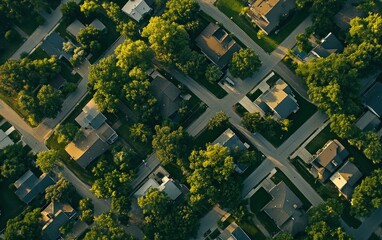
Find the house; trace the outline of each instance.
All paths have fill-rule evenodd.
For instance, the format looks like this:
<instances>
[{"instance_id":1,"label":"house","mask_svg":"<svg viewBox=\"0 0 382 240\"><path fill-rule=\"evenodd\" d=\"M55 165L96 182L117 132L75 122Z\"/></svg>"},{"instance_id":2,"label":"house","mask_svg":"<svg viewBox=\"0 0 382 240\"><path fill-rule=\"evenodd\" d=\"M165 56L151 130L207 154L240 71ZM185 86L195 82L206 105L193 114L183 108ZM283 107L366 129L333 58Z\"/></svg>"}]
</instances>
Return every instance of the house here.
<instances>
[{"instance_id":1,"label":"house","mask_svg":"<svg viewBox=\"0 0 382 240\"><path fill-rule=\"evenodd\" d=\"M170 199L175 200L182 194L182 192L177 184L173 179L168 177L169 176L164 176L159 182L156 180L152 178L150 178L134 193L134 197L138 198L142 196L145 196L149 189L153 188L157 188L160 192L161 191L165 192Z\"/></svg>"},{"instance_id":2,"label":"house","mask_svg":"<svg viewBox=\"0 0 382 240\"><path fill-rule=\"evenodd\" d=\"M236 149L237 148L240 150L244 150L248 148L250 146L247 144L243 143L235 133L229 128L223 132L212 144L215 145L215 144L219 144L228 148L232 151Z\"/></svg>"},{"instance_id":3,"label":"house","mask_svg":"<svg viewBox=\"0 0 382 240\"><path fill-rule=\"evenodd\" d=\"M105 33L107 30L106 26L98 19L97 18L93 20L90 24L90 26L92 26L96 29L100 31L101 33Z\"/></svg>"},{"instance_id":4,"label":"house","mask_svg":"<svg viewBox=\"0 0 382 240\"><path fill-rule=\"evenodd\" d=\"M251 240L251 238L246 234L242 228L235 223L234 223L232 227L227 227L224 231L220 233L219 237L216 239L225 240Z\"/></svg>"},{"instance_id":5,"label":"house","mask_svg":"<svg viewBox=\"0 0 382 240\"><path fill-rule=\"evenodd\" d=\"M85 25L77 19L71 23L66 29L66 31L74 37L77 38L81 30L85 28ZM106 32L106 27L100 20L96 19L88 25L95 27L94 28L98 30L102 33Z\"/></svg>"},{"instance_id":6,"label":"house","mask_svg":"<svg viewBox=\"0 0 382 240\"><path fill-rule=\"evenodd\" d=\"M364 94L363 99L363 100L367 108L377 116L382 119L382 84L381 82L377 82Z\"/></svg>"},{"instance_id":7,"label":"house","mask_svg":"<svg viewBox=\"0 0 382 240\"><path fill-rule=\"evenodd\" d=\"M0 150L1 150L10 145L13 145L14 143L4 131L0 129Z\"/></svg>"},{"instance_id":8,"label":"house","mask_svg":"<svg viewBox=\"0 0 382 240\"><path fill-rule=\"evenodd\" d=\"M362 174L358 168L352 163L348 161L339 169L339 170L332 175L330 179L344 197L348 199L350 198L353 192L356 183L361 179L362 175Z\"/></svg>"},{"instance_id":9,"label":"house","mask_svg":"<svg viewBox=\"0 0 382 240\"><path fill-rule=\"evenodd\" d=\"M331 33L329 33L325 38L321 40L321 44L317 45L316 47L312 49L310 55L319 58L325 58L334 53L338 53L343 52L344 48L340 41Z\"/></svg>"},{"instance_id":10,"label":"house","mask_svg":"<svg viewBox=\"0 0 382 240\"><path fill-rule=\"evenodd\" d=\"M76 20L71 23L66 29L66 31L74 37L77 38L80 32L80 30L85 28L85 25L81 23L77 18Z\"/></svg>"},{"instance_id":11,"label":"house","mask_svg":"<svg viewBox=\"0 0 382 240\"><path fill-rule=\"evenodd\" d=\"M69 61L72 55L62 50L63 46L63 43L66 42L64 38L60 36L60 34L54 31L52 33L45 37L45 38L42 44L41 43L41 48L49 55L56 55L60 59L63 57Z\"/></svg>"},{"instance_id":12,"label":"house","mask_svg":"<svg viewBox=\"0 0 382 240\"><path fill-rule=\"evenodd\" d=\"M302 208L302 203L300 199L294 194L284 182L280 182L280 183L274 186L269 192L272 197L272 199L263 209L268 216L274 220L279 229L283 231L288 232L294 235L304 230L307 225L307 216Z\"/></svg>"},{"instance_id":13,"label":"house","mask_svg":"<svg viewBox=\"0 0 382 240\"><path fill-rule=\"evenodd\" d=\"M353 5L352 1L346 1L345 5L343 7L333 18L333 19L335 23L340 29L344 30L348 30L350 27L350 21L356 17L364 17L365 14L364 14L362 10Z\"/></svg>"},{"instance_id":14,"label":"house","mask_svg":"<svg viewBox=\"0 0 382 240\"><path fill-rule=\"evenodd\" d=\"M136 21L139 22L145 14L149 13L152 9L151 8L145 0L130 0L123 6L122 11L125 13L130 17Z\"/></svg>"},{"instance_id":15,"label":"house","mask_svg":"<svg viewBox=\"0 0 382 240\"><path fill-rule=\"evenodd\" d=\"M76 161L81 167L85 168L89 164L95 159L102 154L117 140L118 136L116 132L106 122L106 117L98 110L94 98L86 104L79 115L74 120L80 125L83 132L85 136L75 142L72 142L67 145L65 149L72 159Z\"/></svg>"},{"instance_id":16,"label":"house","mask_svg":"<svg viewBox=\"0 0 382 240\"><path fill-rule=\"evenodd\" d=\"M159 108L162 116L167 119L179 110L181 101L180 96L181 91L172 83L166 79L162 76L158 74L154 78L154 79L151 83L150 87L154 97L157 99Z\"/></svg>"},{"instance_id":17,"label":"house","mask_svg":"<svg viewBox=\"0 0 382 240\"><path fill-rule=\"evenodd\" d=\"M42 174L38 179L31 170L29 170L15 182L14 185L17 189L15 193L19 198L21 200L25 203L28 204L39 194L44 192L47 187L54 184L56 182L46 173Z\"/></svg>"},{"instance_id":18,"label":"house","mask_svg":"<svg viewBox=\"0 0 382 240\"><path fill-rule=\"evenodd\" d=\"M327 142L323 148L319 150L313 158L311 171L313 175L317 176L320 181L324 182L329 179L332 174L336 171L349 155L349 152L345 148L337 139Z\"/></svg>"},{"instance_id":19,"label":"house","mask_svg":"<svg viewBox=\"0 0 382 240\"><path fill-rule=\"evenodd\" d=\"M234 53L240 50L240 46L236 42L225 30L216 24L210 23L201 33L195 40L197 45L206 56L208 58L220 68L224 68L230 61Z\"/></svg>"},{"instance_id":20,"label":"house","mask_svg":"<svg viewBox=\"0 0 382 240\"><path fill-rule=\"evenodd\" d=\"M367 110L357 121L355 125L359 128L364 131L374 131L378 129L381 124L381 120L373 113L369 110Z\"/></svg>"},{"instance_id":21,"label":"house","mask_svg":"<svg viewBox=\"0 0 382 240\"><path fill-rule=\"evenodd\" d=\"M280 120L286 118L293 113L297 112L299 108L298 103L293 94L292 89L282 80L280 79L276 81L275 85L265 92L259 97L260 101L258 105L264 112L269 112L270 109L273 112L275 117Z\"/></svg>"},{"instance_id":22,"label":"house","mask_svg":"<svg viewBox=\"0 0 382 240\"><path fill-rule=\"evenodd\" d=\"M68 204L64 204L56 202L51 202L41 213L42 217L41 220L44 225L42 228L42 239L47 240L55 240L59 238L60 234L59 229L70 220L74 218L77 215L74 209Z\"/></svg>"},{"instance_id":23,"label":"house","mask_svg":"<svg viewBox=\"0 0 382 240\"><path fill-rule=\"evenodd\" d=\"M278 26L280 22L280 18L288 15L290 11L296 8L295 0L256 0L249 3L250 7L248 13L248 15L254 23L268 35Z\"/></svg>"}]
</instances>

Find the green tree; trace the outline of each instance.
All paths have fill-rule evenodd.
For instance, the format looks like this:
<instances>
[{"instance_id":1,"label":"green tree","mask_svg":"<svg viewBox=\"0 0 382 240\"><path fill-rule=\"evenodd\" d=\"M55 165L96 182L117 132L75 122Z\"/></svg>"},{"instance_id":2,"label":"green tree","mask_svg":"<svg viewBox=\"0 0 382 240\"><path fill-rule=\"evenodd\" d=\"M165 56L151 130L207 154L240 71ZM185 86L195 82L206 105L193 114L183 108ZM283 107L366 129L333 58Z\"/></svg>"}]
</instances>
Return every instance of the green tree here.
<instances>
[{"instance_id":1,"label":"green tree","mask_svg":"<svg viewBox=\"0 0 382 240\"><path fill-rule=\"evenodd\" d=\"M246 48L247 49L241 49L237 52L234 53L231 62L229 66L229 70L231 74L235 77L238 77L244 79L250 77L260 68L261 64L261 62L258 56L250 49Z\"/></svg>"},{"instance_id":2,"label":"green tree","mask_svg":"<svg viewBox=\"0 0 382 240\"><path fill-rule=\"evenodd\" d=\"M380 139L380 138L377 133L373 132L368 132L364 134L366 139L366 145L363 150L363 152L367 158L371 160L374 164L377 164L381 162L382 160L382 145Z\"/></svg>"},{"instance_id":3,"label":"green tree","mask_svg":"<svg viewBox=\"0 0 382 240\"><path fill-rule=\"evenodd\" d=\"M351 42L360 43L364 42L368 42L376 44L382 44L382 16L377 13L369 13L368 17L363 18L357 17L351 20L350 23L351 27L349 31L349 38Z\"/></svg>"},{"instance_id":4,"label":"green tree","mask_svg":"<svg viewBox=\"0 0 382 240\"><path fill-rule=\"evenodd\" d=\"M149 129L142 123L136 123L132 125L129 130L130 130L130 134L133 139L138 140L143 143L146 143L150 137L151 135L151 133Z\"/></svg>"},{"instance_id":5,"label":"green tree","mask_svg":"<svg viewBox=\"0 0 382 240\"><path fill-rule=\"evenodd\" d=\"M1 177L4 178L8 179L10 181L16 180L19 176L25 172L27 165L27 163L34 161L33 160L30 156L25 153L21 144L15 144L7 146L1 150L0 151L0 183L1 181Z\"/></svg>"},{"instance_id":6,"label":"green tree","mask_svg":"<svg viewBox=\"0 0 382 240\"><path fill-rule=\"evenodd\" d=\"M311 46L307 35L302 33L297 35L296 36L296 42L298 49L300 52L304 52L308 53L311 49L312 48Z\"/></svg>"},{"instance_id":7,"label":"green tree","mask_svg":"<svg viewBox=\"0 0 382 240\"><path fill-rule=\"evenodd\" d=\"M88 17L93 14L99 11L100 11L101 7L99 4L98 0L84 0L80 7L81 12L85 14L84 15Z\"/></svg>"},{"instance_id":8,"label":"green tree","mask_svg":"<svg viewBox=\"0 0 382 240\"><path fill-rule=\"evenodd\" d=\"M167 64L172 64L177 62L182 63L186 62L191 51L189 47L189 37L183 25L179 25L175 22L171 22L159 17L152 17L148 25L143 29L142 34L143 37L147 37L151 47L156 55L157 59Z\"/></svg>"},{"instance_id":9,"label":"green tree","mask_svg":"<svg viewBox=\"0 0 382 240\"><path fill-rule=\"evenodd\" d=\"M229 117L222 111L218 112L217 112L214 117L210 119L207 125L208 129L213 130L213 129L225 126L227 126L229 122Z\"/></svg>"},{"instance_id":10,"label":"green tree","mask_svg":"<svg viewBox=\"0 0 382 240\"><path fill-rule=\"evenodd\" d=\"M56 150L45 150L47 151L43 151L37 154L36 165L37 166L41 169L41 171L45 172L45 173L50 171L54 169L58 162L61 161L61 158L59 154Z\"/></svg>"},{"instance_id":11,"label":"green tree","mask_svg":"<svg viewBox=\"0 0 382 240\"><path fill-rule=\"evenodd\" d=\"M158 158L162 163L164 165L174 162L180 164L180 166L185 166L184 163L186 157L189 151L189 138L188 134L184 131L182 127L177 128L179 129L174 130L169 126L162 126L157 125L155 128L155 135L153 136L152 145L155 152Z\"/></svg>"},{"instance_id":12,"label":"green tree","mask_svg":"<svg viewBox=\"0 0 382 240\"><path fill-rule=\"evenodd\" d=\"M124 70L127 73L135 67L137 67L145 71L149 69L152 65L153 51L148 47L144 41L140 40L134 41L126 40L115 49L116 59L117 57L117 66Z\"/></svg>"},{"instance_id":13,"label":"green tree","mask_svg":"<svg viewBox=\"0 0 382 240\"><path fill-rule=\"evenodd\" d=\"M61 92L50 85L43 85L40 89L37 94L37 97L39 105L43 112L45 117L51 118L55 118L60 111L61 111L62 105Z\"/></svg>"},{"instance_id":14,"label":"green tree","mask_svg":"<svg viewBox=\"0 0 382 240\"><path fill-rule=\"evenodd\" d=\"M194 150L189 157L191 173L187 178L187 181L190 185L190 201L192 206L197 206L202 202L206 200L211 204L219 203L224 207L236 207L240 200L240 186L238 182L234 180L233 176L234 170L234 160L230 154L230 150L226 147L221 146L218 144L213 145L207 145L206 149L198 151Z\"/></svg>"},{"instance_id":15,"label":"green tree","mask_svg":"<svg viewBox=\"0 0 382 240\"><path fill-rule=\"evenodd\" d=\"M83 136L83 132L80 130L78 126L73 123L66 123L61 125L62 124L57 125L54 131L56 136L57 136L57 141L58 143L62 143L65 145L72 141L76 141L77 140L82 136Z\"/></svg>"},{"instance_id":16,"label":"green tree","mask_svg":"<svg viewBox=\"0 0 382 240\"><path fill-rule=\"evenodd\" d=\"M366 217L376 209L380 207L382 203L382 169L378 169L373 171L371 175L366 177L355 189L351 199L352 211L355 215L362 217Z\"/></svg>"},{"instance_id":17,"label":"green tree","mask_svg":"<svg viewBox=\"0 0 382 240\"><path fill-rule=\"evenodd\" d=\"M37 209L27 211L27 212L7 221L7 222L4 234L4 240L20 240L41 239L41 230L39 220L41 216L40 209L36 208Z\"/></svg>"},{"instance_id":18,"label":"green tree","mask_svg":"<svg viewBox=\"0 0 382 240\"><path fill-rule=\"evenodd\" d=\"M197 14L199 10L199 6L197 2L194 0L168 0L166 4L166 9L162 16L165 19L170 22L175 22L181 25L185 25L188 30L192 29L193 23L196 19Z\"/></svg>"},{"instance_id":19,"label":"green tree","mask_svg":"<svg viewBox=\"0 0 382 240\"><path fill-rule=\"evenodd\" d=\"M116 218L110 213L104 213L100 215L96 217L95 217L93 226L92 227L89 232L87 232L84 238L84 240L101 240L105 239L112 240L133 240L133 238L127 234L123 227L119 224Z\"/></svg>"},{"instance_id":20,"label":"green tree","mask_svg":"<svg viewBox=\"0 0 382 240\"><path fill-rule=\"evenodd\" d=\"M64 178L60 178L55 184L50 186L46 188L45 193L45 198L47 201L56 202L64 202L62 203L69 202L71 200L73 195L76 191L74 187L69 181Z\"/></svg>"},{"instance_id":21,"label":"green tree","mask_svg":"<svg viewBox=\"0 0 382 240\"><path fill-rule=\"evenodd\" d=\"M69 22L75 20L76 17L79 16L80 12L80 8L78 4L74 1L71 0L61 5L61 11L65 22Z\"/></svg>"},{"instance_id":22,"label":"green tree","mask_svg":"<svg viewBox=\"0 0 382 240\"><path fill-rule=\"evenodd\" d=\"M90 51L94 53L96 53L99 51L100 43L98 42L98 38L99 40L101 36L101 32L97 29L91 25L88 25L84 28L80 29L80 31L77 37L77 40L82 46L85 50Z\"/></svg>"},{"instance_id":23,"label":"green tree","mask_svg":"<svg viewBox=\"0 0 382 240\"><path fill-rule=\"evenodd\" d=\"M121 221L128 222L129 214L129 212L131 208L131 202L129 198L125 196L120 196L116 197L113 197L112 199L111 206L111 210L118 216Z\"/></svg>"},{"instance_id":24,"label":"green tree","mask_svg":"<svg viewBox=\"0 0 382 240\"><path fill-rule=\"evenodd\" d=\"M121 88L127 81L127 79L123 77L121 70L116 65L117 60L116 60L115 56L110 56L100 60L97 64L91 66L88 77L89 78L88 87L96 92L93 97L96 103L99 110L102 111L114 112L118 109L119 98L121 94Z\"/></svg>"},{"instance_id":25,"label":"green tree","mask_svg":"<svg viewBox=\"0 0 382 240\"><path fill-rule=\"evenodd\" d=\"M247 129L251 132L255 132L261 130L262 128L262 119L260 113L257 112L253 113L246 112L243 117L242 119L242 123L246 129Z\"/></svg>"},{"instance_id":26,"label":"green tree","mask_svg":"<svg viewBox=\"0 0 382 240\"><path fill-rule=\"evenodd\" d=\"M84 198L79 201L80 218L81 221L86 222L84 223L90 224L93 222L94 214L94 206L91 199L89 198Z\"/></svg>"},{"instance_id":27,"label":"green tree","mask_svg":"<svg viewBox=\"0 0 382 240\"><path fill-rule=\"evenodd\" d=\"M219 67L212 63L207 66L205 74L205 77L209 82L214 83L223 75L222 71L219 68Z\"/></svg>"},{"instance_id":28,"label":"green tree","mask_svg":"<svg viewBox=\"0 0 382 240\"><path fill-rule=\"evenodd\" d=\"M116 170L111 171L113 172L109 172L104 175L104 178L100 178L96 180L93 184L91 188L91 190L97 198L106 199L104 198L116 197L123 193L129 192L130 188L129 184L132 179L133 179L134 175L124 172L120 172Z\"/></svg>"}]
</instances>

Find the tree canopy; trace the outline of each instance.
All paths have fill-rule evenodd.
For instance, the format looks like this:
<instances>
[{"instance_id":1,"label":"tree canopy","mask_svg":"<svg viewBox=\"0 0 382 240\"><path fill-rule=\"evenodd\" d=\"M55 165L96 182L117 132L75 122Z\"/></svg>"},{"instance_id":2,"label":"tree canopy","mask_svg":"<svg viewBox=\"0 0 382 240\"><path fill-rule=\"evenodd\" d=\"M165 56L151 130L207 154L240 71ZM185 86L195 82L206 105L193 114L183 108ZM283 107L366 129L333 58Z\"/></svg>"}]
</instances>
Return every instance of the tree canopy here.
<instances>
[{"instance_id":1,"label":"tree canopy","mask_svg":"<svg viewBox=\"0 0 382 240\"><path fill-rule=\"evenodd\" d=\"M72 123L68 122L70 123L61 124L57 125L54 131L56 136L57 136L57 142L59 143L68 144L69 142L78 140L83 134L83 133L79 127L76 124Z\"/></svg>"},{"instance_id":2,"label":"tree canopy","mask_svg":"<svg viewBox=\"0 0 382 240\"><path fill-rule=\"evenodd\" d=\"M20 240L41 239L41 230L39 220L41 216L40 209L36 208L36 209L28 211L20 215L15 218L8 220L5 230L4 235L4 240Z\"/></svg>"},{"instance_id":3,"label":"tree canopy","mask_svg":"<svg viewBox=\"0 0 382 240\"><path fill-rule=\"evenodd\" d=\"M64 202L62 203L69 202L72 198L73 194L76 191L74 187L69 181L64 178L60 178L55 184L50 186L46 188L45 193L45 198L47 201L58 202Z\"/></svg>"},{"instance_id":4,"label":"tree canopy","mask_svg":"<svg viewBox=\"0 0 382 240\"><path fill-rule=\"evenodd\" d=\"M94 223L92 227L89 232L87 232L84 238L84 240L102 240L106 239L111 240L133 240L133 238L127 234L127 233L124 229L118 222L116 218L110 213L104 213L94 218Z\"/></svg>"},{"instance_id":5,"label":"tree canopy","mask_svg":"<svg viewBox=\"0 0 382 240\"><path fill-rule=\"evenodd\" d=\"M382 202L382 170L378 169L373 171L371 175L366 177L355 189L351 199L352 209L355 215L362 217L368 216L373 211L381 206Z\"/></svg>"},{"instance_id":6,"label":"tree canopy","mask_svg":"<svg viewBox=\"0 0 382 240\"><path fill-rule=\"evenodd\" d=\"M258 56L251 49L247 48L243 49L241 49L237 52L234 53L231 62L229 66L229 70L231 74L235 77L238 77L244 79L250 77L258 70L261 65L261 62Z\"/></svg>"},{"instance_id":7,"label":"tree canopy","mask_svg":"<svg viewBox=\"0 0 382 240\"><path fill-rule=\"evenodd\" d=\"M37 166L41 169L41 171L45 172L45 173L50 171L54 169L56 165L61 159L60 155L59 155L58 151L54 150L45 150L47 151L43 151L37 154L36 165Z\"/></svg>"}]
</instances>

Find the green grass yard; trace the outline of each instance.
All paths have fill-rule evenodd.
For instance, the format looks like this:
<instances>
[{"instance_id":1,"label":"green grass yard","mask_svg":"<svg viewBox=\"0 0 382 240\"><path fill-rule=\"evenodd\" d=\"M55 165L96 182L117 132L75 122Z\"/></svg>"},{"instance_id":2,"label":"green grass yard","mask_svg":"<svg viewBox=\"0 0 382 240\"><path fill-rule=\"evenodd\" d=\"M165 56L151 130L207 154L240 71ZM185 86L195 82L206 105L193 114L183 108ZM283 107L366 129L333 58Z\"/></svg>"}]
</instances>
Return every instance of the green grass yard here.
<instances>
[{"instance_id":1,"label":"green grass yard","mask_svg":"<svg viewBox=\"0 0 382 240\"><path fill-rule=\"evenodd\" d=\"M248 93L247 96L251 101L255 101L263 92L259 89L256 90L256 91L252 93Z\"/></svg>"},{"instance_id":2,"label":"green grass yard","mask_svg":"<svg viewBox=\"0 0 382 240\"><path fill-rule=\"evenodd\" d=\"M20 133L16 130L13 131L13 132L9 134L9 136L13 141L15 143L19 142L21 138L21 137Z\"/></svg>"},{"instance_id":3,"label":"green grass yard","mask_svg":"<svg viewBox=\"0 0 382 240\"><path fill-rule=\"evenodd\" d=\"M7 121L5 121L0 127L0 129L4 131L5 132L10 128L13 126Z\"/></svg>"},{"instance_id":4,"label":"green grass yard","mask_svg":"<svg viewBox=\"0 0 382 240\"><path fill-rule=\"evenodd\" d=\"M255 214L260 212L261 211L263 207L265 207L267 203L268 203L272 200L272 196L262 187L261 187L251 196L250 201L250 207L252 212L255 213Z\"/></svg>"},{"instance_id":5,"label":"green grass yard","mask_svg":"<svg viewBox=\"0 0 382 240\"><path fill-rule=\"evenodd\" d=\"M24 40L16 32L17 36L14 40L9 41L7 40L2 36L0 38L0 64L2 64L15 52L16 52L19 47L23 44Z\"/></svg>"},{"instance_id":6,"label":"green grass yard","mask_svg":"<svg viewBox=\"0 0 382 240\"><path fill-rule=\"evenodd\" d=\"M1 212L0 219L0 231L5 228L7 220L11 219L17 216L22 213L22 212L26 207L26 205L17 197L15 193L14 194L15 189L11 188L8 187L14 183L7 181L4 181L0 182L0 208Z\"/></svg>"}]
</instances>

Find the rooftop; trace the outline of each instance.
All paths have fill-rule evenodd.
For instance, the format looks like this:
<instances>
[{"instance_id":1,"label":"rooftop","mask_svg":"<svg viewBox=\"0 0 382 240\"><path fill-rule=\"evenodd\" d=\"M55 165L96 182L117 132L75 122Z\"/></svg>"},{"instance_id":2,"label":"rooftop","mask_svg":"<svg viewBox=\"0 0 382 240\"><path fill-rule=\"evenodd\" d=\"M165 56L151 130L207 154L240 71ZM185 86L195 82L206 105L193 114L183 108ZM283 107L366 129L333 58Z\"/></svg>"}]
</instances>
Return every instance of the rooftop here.
<instances>
[{"instance_id":1,"label":"rooftop","mask_svg":"<svg viewBox=\"0 0 382 240\"><path fill-rule=\"evenodd\" d=\"M358 168L352 163L348 161L337 171L337 172L332 175L330 179L339 190L343 193L345 197L349 198L353 192L353 188L356 182L357 182L361 179L362 175L362 174Z\"/></svg>"},{"instance_id":2,"label":"rooftop","mask_svg":"<svg viewBox=\"0 0 382 240\"><path fill-rule=\"evenodd\" d=\"M67 33L68 32L76 38L77 38L78 34L79 36L80 30L85 28L85 25L81 23L77 18L76 20L71 23L66 29Z\"/></svg>"},{"instance_id":3,"label":"rooftop","mask_svg":"<svg viewBox=\"0 0 382 240\"><path fill-rule=\"evenodd\" d=\"M49 186L54 184L55 183L53 179L48 175L46 173L42 174L39 178L36 177L31 170L29 170L15 182L14 185L17 189L15 193L20 199L21 200L27 204L28 204L39 194L45 191L45 189Z\"/></svg>"},{"instance_id":4,"label":"rooftop","mask_svg":"<svg viewBox=\"0 0 382 240\"><path fill-rule=\"evenodd\" d=\"M181 92L175 85L160 75L157 75L151 83L151 89L154 97L158 100L158 104L160 109L160 111L163 117L168 118L176 112L177 112L180 106L180 102L181 102L179 97Z\"/></svg>"},{"instance_id":5,"label":"rooftop","mask_svg":"<svg viewBox=\"0 0 382 240\"><path fill-rule=\"evenodd\" d=\"M216 24L210 23L195 40L196 44L209 59L221 68L224 68L230 61L234 53L240 49L240 47L225 30Z\"/></svg>"},{"instance_id":6,"label":"rooftop","mask_svg":"<svg viewBox=\"0 0 382 240\"><path fill-rule=\"evenodd\" d=\"M363 98L366 105L369 109L371 111L376 114L379 118L382 118L382 83L378 81L366 92Z\"/></svg>"},{"instance_id":7,"label":"rooftop","mask_svg":"<svg viewBox=\"0 0 382 240\"><path fill-rule=\"evenodd\" d=\"M122 11L124 12L136 21L138 22L142 19L143 15L151 11L151 9L147 3L146 4L145 0L130 0L123 6Z\"/></svg>"},{"instance_id":8,"label":"rooftop","mask_svg":"<svg viewBox=\"0 0 382 240\"><path fill-rule=\"evenodd\" d=\"M284 182L280 182L280 183L272 188L269 192L273 198L264 208L264 210L275 222L278 227L283 230L289 232L294 235L299 232L304 230L307 223L307 217L305 213L300 209L302 205L301 201L289 188Z\"/></svg>"},{"instance_id":9,"label":"rooftop","mask_svg":"<svg viewBox=\"0 0 382 240\"><path fill-rule=\"evenodd\" d=\"M376 130L381 123L381 120L373 113L369 110L359 118L356 123L356 126L362 130L367 131L371 131Z\"/></svg>"},{"instance_id":10,"label":"rooftop","mask_svg":"<svg viewBox=\"0 0 382 240\"><path fill-rule=\"evenodd\" d=\"M343 51L343 46L339 40L331 33L329 33L323 40L322 38L321 44L312 49L312 54L319 58L325 58L332 54L333 53L338 53Z\"/></svg>"},{"instance_id":11,"label":"rooftop","mask_svg":"<svg viewBox=\"0 0 382 240\"><path fill-rule=\"evenodd\" d=\"M317 152L315 157L312 162L312 166L318 171L319 177L321 181L326 181L344 161L348 157L349 153L345 148L337 139L327 142L324 147Z\"/></svg>"},{"instance_id":12,"label":"rooftop","mask_svg":"<svg viewBox=\"0 0 382 240\"><path fill-rule=\"evenodd\" d=\"M278 26L279 24L280 17L289 13L292 9L296 8L295 0L257 0L252 2L250 6L250 11L249 16L254 20L256 24L268 34Z\"/></svg>"},{"instance_id":13,"label":"rooftop","mask_svg":"<svg viewBox=\"0 0 382 240\"><path fill-rule=\"evenodd\" d=\"M102 124L106 122L106 117L99 111L94 99L91 99L84 107L81 112L75 119L76 122L83 128L87 128L90 126L95 129L97 129L102 126Z\"/></svg>"},{"instance_id":14,"label":"rooftop","mask_svg":"<svg viewBox=\"0 0 382 240\"><path fill-rule=\"evenodd\" d=\"M105 30L106 30L106 26L98 19L97 18L93 20L90 25L92 26L96 29L102 32Z\"/></svg>"},{"instance_id":15,"label":"rooftop","mask_svg":"<svg viewBox=\"0 0 382 240\"><path fill-rule=\"evenodd\" d=\"M13 145L14 143L4 131L0 129L0 150L5 148L6 147L10 145Z\"/></svg>"},{"instance_id":16,"label":"rooftop","mask_svg":"<svg viewBox=\"0 0 382 240\"><path fill-rule=\"evenodd\" d=\"M272 88L263 94L260 99L271 109L272 109L279 118L284 119L288 117L291 114L299 109L299 107L296 99L293 97L291 89L289 87L283 80L279 79Z\"/></svg>"},{"instance_id":17,"label":"rooftop","mask_svg":"<svg viewBox=\"0 0 382 240\"><path fill-rule=\"evenodd\" d=\"M42 218L42 220L45 224L42 229L43 233L43 239L46 240L56 240L60 235L59 228L65 224L67 222L73 217L74 217L76 213L72 207L68 204L64 204L56 202L52 202L41 212Z\"/></svg>"},{"instance_id":18,"label":"rooftop","mask_svg":"<svg viewBox=\"0 0 382 240\"><path fill-rule=\"evenodd\" d=\"M245 145L244 144L234 132L229 128L223 132L212 144L219 144L228 148L232 151L235 150L236 147L242 150L246 149Z\"/></svg>"}]
</instances>

